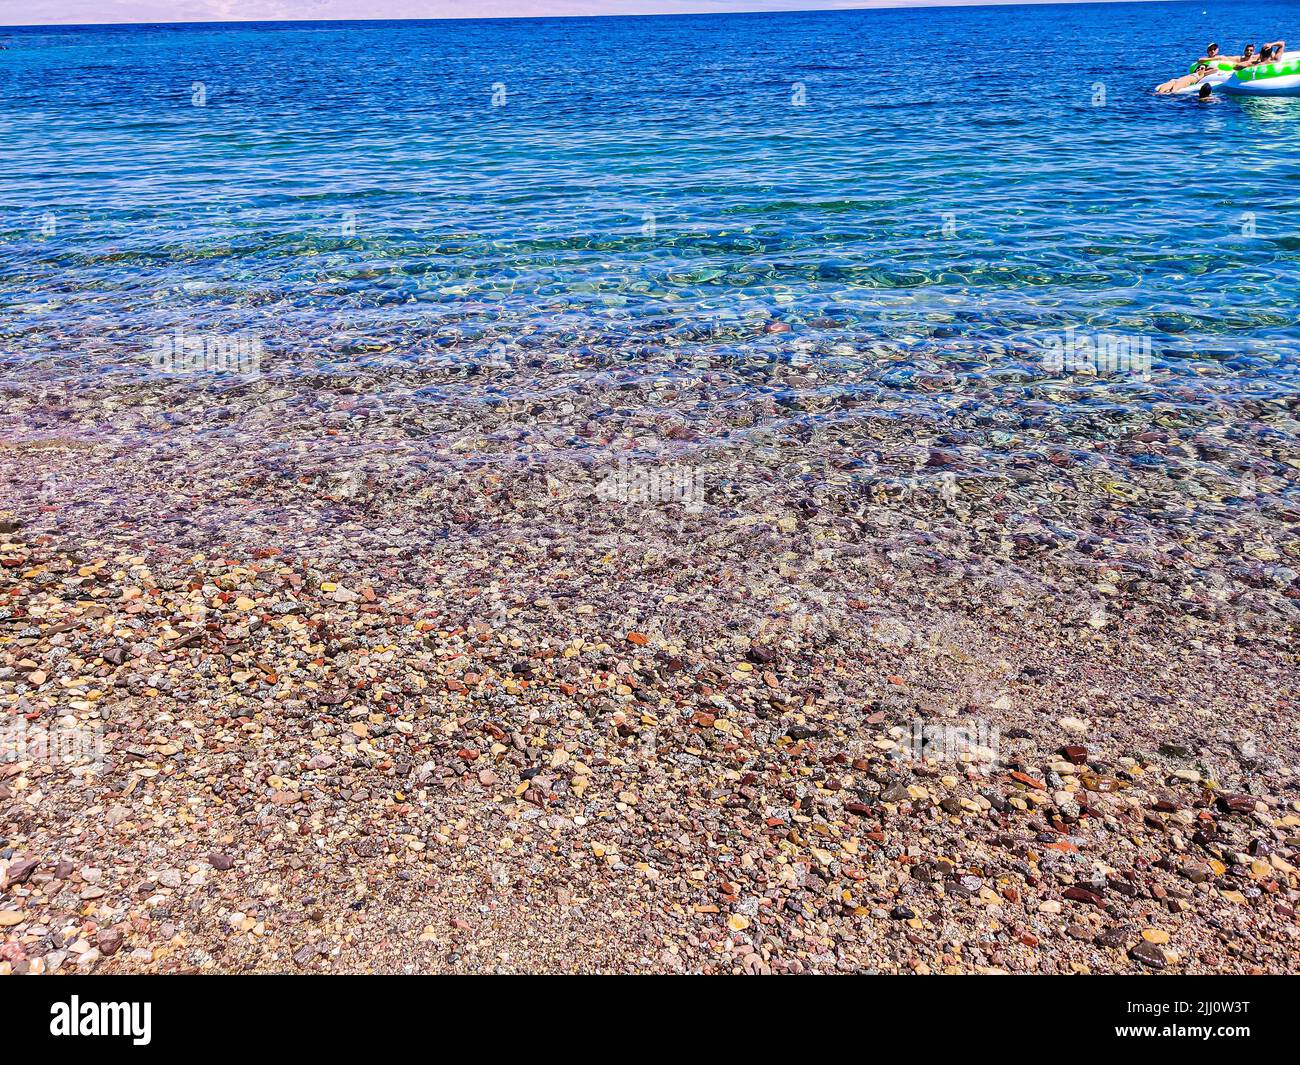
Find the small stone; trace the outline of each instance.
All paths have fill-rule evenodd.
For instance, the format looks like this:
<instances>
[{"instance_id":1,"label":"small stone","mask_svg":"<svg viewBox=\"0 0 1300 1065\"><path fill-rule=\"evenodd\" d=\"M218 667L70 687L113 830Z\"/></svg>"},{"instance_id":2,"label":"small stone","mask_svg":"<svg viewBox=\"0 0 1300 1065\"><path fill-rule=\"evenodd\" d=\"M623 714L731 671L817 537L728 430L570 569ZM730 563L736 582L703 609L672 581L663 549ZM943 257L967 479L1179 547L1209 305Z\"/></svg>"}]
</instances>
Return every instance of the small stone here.
<instances>
[{"instance_id":1,"label":"small stone","mask_svg":"<svg viewBox=\"0 0 1300 1065\"><path fill-rule=\"evenodd\" d=\"M1226 793L1219 795L1217 801L1221 809L1230 813L1253 813L1256 806L1256 800L1253 796L1242 794L1231 794Z\"/></svg>"},{"instance_id":2,"label":"small stone","mask_svg":"<svg viewBox=\"0 0 1300 1065\"><path fill-rule=\"evenodd\" d=\"M1063 897L1068 900L1082 902L1100 907L1105 905L1102 897L1094 891L1078 886L1073 886L1063 891Z\"/></svg>"},{"instance_id":3,"label":"small stone","mask_svg":"<svg viewBox=\"0 0 1300 1065\"><path fill-rule=\"evenodd\" d=\"M97 944L100 951L104 956L113 956L121 948L123 940L123 933L117 929L104 929L99 932L97 939Z\"/></svg>"},{"instance_id":4,"label":"small stone","mask_svg":"<svg viewBox=\"0 0 1300 1065\"><path fill-rule=\"evenodd\" d=\"M1132 958L1151 968L1160 969L1166 968L1168 963L1163 950L1156 944L1143 940L1130 949L1129 954Z\"/></svg>"},{"instance_id":5,"label":"small stone","mask_svg":"<svg viewBox=\"0 0 1300 1065\"><path fill-rule=\"evenodd\" d=\"M1132 939L1132 931L1131 926L1115 926L1103 931L1096 941L1099 945L1112 948L1122 948Z\"/></svg>"},{"instance_id":6,"label":"small stone","mask_svg":"<svg viewBox=\"0 0 1300 1065\"><path fill-rule=\"evenodd\" d=\"M10 864L6 872L6 878L9 885L16 885L25 883L40 864L36 859L24 858L16 860Z\"/></svg>"},{"instance_id":7,"label":"small stone","mask_svg":"<svg viewBox=\"0 0 1300 1065\"><path fill-rule=\"evenodd\" d=\"M226 854L218 852L213 852L208 856L208 860L211 866L219 871L228 871L234 866L234 859Z\"/></svg>"}]
</instances>

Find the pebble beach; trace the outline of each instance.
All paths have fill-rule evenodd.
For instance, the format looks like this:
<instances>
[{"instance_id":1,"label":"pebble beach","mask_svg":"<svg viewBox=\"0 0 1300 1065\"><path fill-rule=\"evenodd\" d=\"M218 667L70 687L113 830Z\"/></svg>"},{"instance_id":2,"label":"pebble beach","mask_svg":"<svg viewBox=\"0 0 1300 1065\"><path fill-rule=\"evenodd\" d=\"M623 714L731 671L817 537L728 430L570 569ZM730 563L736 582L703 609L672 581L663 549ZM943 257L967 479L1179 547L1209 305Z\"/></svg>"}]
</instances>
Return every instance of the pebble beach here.
<instances>
[{"instance_id":1,"label":"pebble beach","mask_svg":"<svg viewBox=\"0 0 1300 1065\"><path fill-rule=\"evenodd\" d=\"M1292 114L1244 102L1152 101L1147 71L1094 71L1069 43L1085 30L1107 55L1140 38L1171 53L1210 33L1194 4L962 10L926 24L943 69L884 98L867 56L915 42L918 11L515 22L14 30L0 72L0 104L16 145L0 172L0 974L104 973L1262 974L1294 972L1300 958L1300 421ZM1039 39L1063 77L966 92L963 67L988 41ZM1210 131L1234 161L1234 186L1149 185L1202 148ZM356 78L356 39L374 61ZM1258 2L1261 26L1286 8Z\"/></svg>"},{"instance_id":2,"label":"pebble beach","mask_svg":"<svg viewBox=\"0 0 1300 1065\"><path fill-rule=\"evenodd\" d=\"M1032 521L1010 490L943 492L942 473L961 452L933 448L932 490L831 475L840 454L821 438L698 465L702 501L601 498L595 473L564 464L483 463L490 439L511 433L511 414L439 436L444 461L364 475L279 445L259 395L224 416L270 424L265 441L246 429L197 449L156 423L156 453L142 467L137 448L72 446L78 424L103 411L80 395L58 413L64 434L5 446L12 502L1 516L0 698L13 721L102 736L103 755L0 763L5 814L2 966L16 972L445 972L1282 972L1294 964L1300 807L1295 774L1295 586L1266 578L1297 550L1192 537L1153 551L1114 532L1121 511L1066 485L1069 468L1049 463L1057 510ZM322 446L414 423L409 411L378 411L347 391L313 412ZM626 413L601 420L602 453L624 454L646 439L625 389ZM113 420L159 416L186 396L131 393ZM969 726L984 746L916 748L917 730ZM1093 527L1057 543L1062 515L1087 512ZM565 433L581 439L593 426L577 411ZM50 476L89 495L49 494ZM1154 455L1174 445L1174 432L1145 446Z\"/></svg>"}]
</instances>

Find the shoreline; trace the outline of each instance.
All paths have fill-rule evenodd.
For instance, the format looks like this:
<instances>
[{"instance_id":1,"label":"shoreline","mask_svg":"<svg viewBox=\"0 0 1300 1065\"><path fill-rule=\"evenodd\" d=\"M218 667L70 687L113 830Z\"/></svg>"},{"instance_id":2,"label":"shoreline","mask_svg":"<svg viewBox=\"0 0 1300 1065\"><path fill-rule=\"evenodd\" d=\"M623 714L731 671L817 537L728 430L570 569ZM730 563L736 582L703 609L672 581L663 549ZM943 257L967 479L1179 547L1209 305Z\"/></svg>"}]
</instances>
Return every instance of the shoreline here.
<instances>
[{"instance_id":1,"label":"shoreline","mask_svg":"<svg viewBox=\"0 0 1300 1065\"><path fill-rule=\"evenodd\" d=\"M996 556L952 534L978 527L988 500L957 516L929 493L908 514L823 493L814 509L785 494L743 496L749 511L720 507L716 488L699 515L677 502L596 505L587 493L556 497L543 473L445 471L407 494L327 498L321 481L290 507L295 479L262 479L260 503L223 496L243 467L222 451L188 472L188 507L166 499L169 470L136 457L43 449L13 453L19 471L95 469L117 488L104 509L47 502L1 518L0 705L47 725L69 715L105 734L105 772L82 784L68 766L0 766L9 834L0 853L6 967L98 971L576 971L1285 972L1292 963L1300 833L1293 621L1252 601L1192 604L1125 568L1084 570L1012 541ZM995 764L964 748L929 762L906 756L924 728L997 734ZM214 507L235 521L220 539L199 520ZM135 483L155 484L158 500L122 502Z\"/></svg>"}]
</instances>

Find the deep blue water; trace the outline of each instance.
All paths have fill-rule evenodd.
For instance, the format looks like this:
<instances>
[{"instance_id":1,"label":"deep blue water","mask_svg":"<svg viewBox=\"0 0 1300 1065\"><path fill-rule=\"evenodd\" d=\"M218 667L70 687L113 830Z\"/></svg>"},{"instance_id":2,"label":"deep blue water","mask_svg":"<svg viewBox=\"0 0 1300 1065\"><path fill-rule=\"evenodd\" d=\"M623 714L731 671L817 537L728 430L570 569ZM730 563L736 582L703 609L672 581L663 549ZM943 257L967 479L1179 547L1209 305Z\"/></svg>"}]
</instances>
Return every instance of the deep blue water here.
<instances>
[{"instance_id":1,"label":"deep blue water","mask_svg":"<svg viewBox=\"0 0 1300 1065\"><path fill-rule=\"evenodd\" d=\"M1006 372L1017 382L1040 376L1042 344L1065 331L1120 334L1150 345L1154 371L1141 386L1144 403L1206 394L1275 398L1295 395L1300 283L1300 102L1155 98L1152 85L1183 71L1210 38L1228 47L1300 32L1299 9L1289 0L602 19L9 29L0 68L0 370L13 380L74 383L148 378L150 344L167 332L257 335L278 373L351 372L364 365L597 349L633 359L642 346L714 357L881 359L881 347L911 353L872 383L905 394L918 368L940 373L939 390ZM1136 384L1120 375L1096 382L1097 394L1123 399Z\"/></svg>"}]
</instances>

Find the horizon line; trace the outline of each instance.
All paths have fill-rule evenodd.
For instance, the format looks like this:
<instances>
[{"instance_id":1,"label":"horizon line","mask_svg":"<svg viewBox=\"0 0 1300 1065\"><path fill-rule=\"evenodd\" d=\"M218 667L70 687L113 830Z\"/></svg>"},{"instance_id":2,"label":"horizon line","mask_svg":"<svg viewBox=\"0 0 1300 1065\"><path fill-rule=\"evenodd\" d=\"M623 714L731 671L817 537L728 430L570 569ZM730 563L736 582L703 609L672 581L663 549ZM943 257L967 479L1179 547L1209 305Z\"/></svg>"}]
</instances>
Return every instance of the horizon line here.
<instances>
[{"instance_id":1,"label":"horizon line","mask_svg":"<svg viewBox=\"0 0 1300 1065\"><path fill-rule=\"evenodd\" d=\"M501 15L497 14L411 17L407 16L382 16L358 18L324 18L290 17L273 19L199 18L164 21L129 18L111 22L86 23L65 21L25 22L0 24L0 31L12 29L72 29L123 26L141 26L262 25L266 26L296 24L498 21L529 21L543 19L650 18L703 17L725 15L837 14L855 11L878 11L973 7L1074 6L1120 4L1188 4L1195 0L915 0L867 0L862 3L847 3L822 7L754 8L739 7L734 10L708 11L684 11L608 12Z\"/></svg>"}]
</instances>

